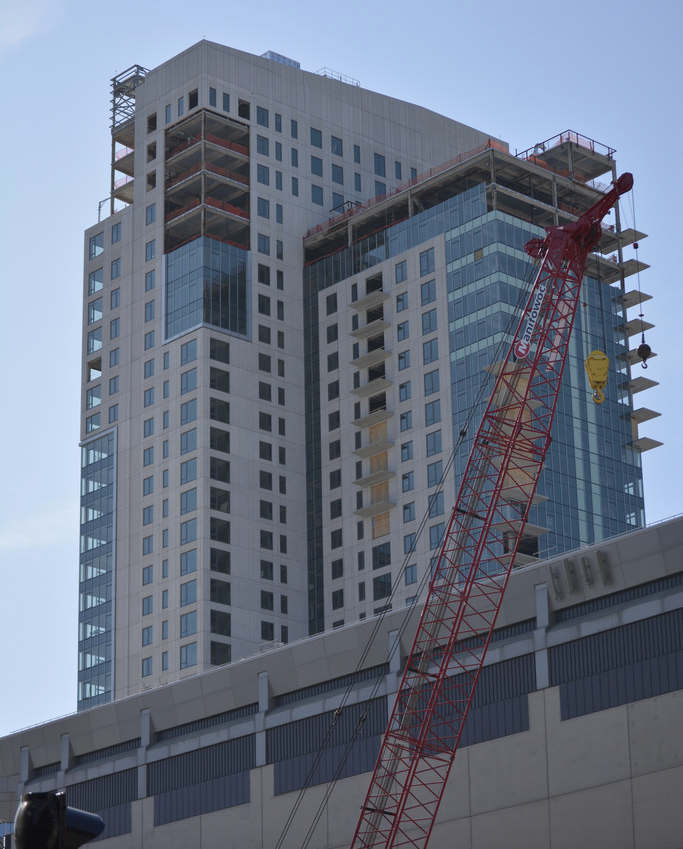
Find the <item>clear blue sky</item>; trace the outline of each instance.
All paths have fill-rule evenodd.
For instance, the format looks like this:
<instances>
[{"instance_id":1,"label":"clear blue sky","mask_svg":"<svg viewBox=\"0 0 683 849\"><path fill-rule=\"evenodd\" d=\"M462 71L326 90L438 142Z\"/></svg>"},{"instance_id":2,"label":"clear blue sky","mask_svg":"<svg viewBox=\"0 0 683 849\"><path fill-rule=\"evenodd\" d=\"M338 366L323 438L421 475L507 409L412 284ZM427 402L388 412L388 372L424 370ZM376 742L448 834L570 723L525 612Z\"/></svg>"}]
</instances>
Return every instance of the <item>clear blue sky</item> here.
<instances>
[{"instance_id":1,"label":"clear blue sky","mask_svg":"<svg viewBox=\"0 0 683 849\"><path fill-rule=\"evenodd\" d=\"M657 0L646 6L635 0L517 2L349 0L341 4L264 0L256 4L206 0L118 0L108 3L79 0L4 0L0 13L0 63L3 130L0 136L1 202L0 215L0 359L2 386L0 432L0 735L76 710L79 410L83 230L97 220L97 205L108 194L110 78L136 63L152 68L204 37L257 55L271 49L298 60L306 71L328 67L359 80L363 87L422 105L507 140L514 151L570 128L615 148L620 169L633 171L636 225L651 235L640 244L640 259L653 267L641 276L641 287L655 297L645 305L645 319L657 325L646 337L656 354L646 374L662 385L640 396L639 402L664 414L640 429L666 445L645 455L645 496L649 523L683 512L683 464L679 436L683 411L681 368L681 274L678 249L681 185L680 171L683 3Z\"/></svg>"}]
</instances>

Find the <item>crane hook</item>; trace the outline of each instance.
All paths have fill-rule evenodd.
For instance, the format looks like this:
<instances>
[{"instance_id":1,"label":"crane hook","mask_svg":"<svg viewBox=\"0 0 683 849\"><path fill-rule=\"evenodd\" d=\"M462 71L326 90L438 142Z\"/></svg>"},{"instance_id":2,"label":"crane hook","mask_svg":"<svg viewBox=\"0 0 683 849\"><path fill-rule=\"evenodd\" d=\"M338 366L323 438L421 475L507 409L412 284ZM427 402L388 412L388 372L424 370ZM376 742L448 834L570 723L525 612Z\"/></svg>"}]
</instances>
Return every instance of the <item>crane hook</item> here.
<instances>
[{"instance_id":1,"label":"crane hook","mask_svg":"<svg viewBox=\"0 0 683 849\"><path fill-rule=\"evenodd\" d=\"M651 347L643 340L636 351L638 358L642 360L642 368L645 369L648 367L646 361L651 354Z\"/></svg>"}]
</instances>

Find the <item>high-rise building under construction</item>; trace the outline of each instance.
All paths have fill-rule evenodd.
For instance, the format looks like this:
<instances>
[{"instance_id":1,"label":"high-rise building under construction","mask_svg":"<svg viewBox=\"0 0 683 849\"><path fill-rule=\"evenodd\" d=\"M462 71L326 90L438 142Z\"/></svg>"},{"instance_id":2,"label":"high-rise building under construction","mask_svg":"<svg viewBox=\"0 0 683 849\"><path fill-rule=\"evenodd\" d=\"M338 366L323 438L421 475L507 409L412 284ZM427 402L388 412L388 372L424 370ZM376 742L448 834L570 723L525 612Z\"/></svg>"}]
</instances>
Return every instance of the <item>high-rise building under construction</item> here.
<instances>
[{"instance_id":1,"label":"high-rise building under construction","mask_svg":"<svg viewBox=\"0 0 683 849\"><path fill-rule=\"evenodd\" d=\"M246 657L278 642L284 643L413 602L440 541L500 348L509 337L528 289L531 263L522 246L546 227L573 219L617 175L613 150L569 131L514 156L503 141L415 105L374 93L334 72L309 73L277 53L258 57L204 41L151 71L137 65L112 80L111 213L85 232L78 707L86 708ZM625 313L647 296L626 286L627 277L643 266L623 251L643 235L623 228L617 209L589 266L555 425L554 440L518 562L522 564L639 527L644 523L640 452L657 444L637 434L637 424L656 414L633 404L633 395L654 382L629 371L637 358L628 341L644 327ZM611 364L604 404L593 404L582 361L596 347L606 352Z\"/></svg>"}]
</instances>

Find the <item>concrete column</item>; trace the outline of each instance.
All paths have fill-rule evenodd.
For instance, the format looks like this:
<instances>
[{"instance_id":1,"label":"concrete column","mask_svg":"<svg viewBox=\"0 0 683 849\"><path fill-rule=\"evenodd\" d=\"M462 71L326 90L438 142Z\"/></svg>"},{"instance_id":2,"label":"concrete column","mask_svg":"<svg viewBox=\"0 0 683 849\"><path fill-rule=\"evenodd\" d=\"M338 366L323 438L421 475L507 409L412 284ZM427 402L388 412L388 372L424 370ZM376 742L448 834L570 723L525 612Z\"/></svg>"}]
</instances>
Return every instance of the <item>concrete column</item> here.
<instances>
[{"instance_id":1,"label":"concrete column","mask_svg":"<svg viewBox=\"0 0 683 849\"><path fill-rule=\"evenodd\" d=\"M389 653L389 671L396 674L400 669L401 664L400 641L399 630L393 630L388 633Z\"/></svg>"},{"instance_id":2,"label":"concrete column","mask_svg":"<svg viewBox=\"0 0 683 849\"><path fill-rule=\"evenodd\" d=\"M21 747L20 774L20 781L22 785L26 784L32 777L32 771L30 749L28 746Z\"/></svg>"},{"instance_id":3,"label":"concrete column","mask_svg":"<svg viewBox=\"0 0 683 849\"><path fill-rule=\"evenodd\" d=\"M141 710L140 719L141 725L140 730L141 748L146 749L154 743L154 735L151 716L151 712L149 708Z\"/></svg>"},{"instance_id":4,"label":"concrete column","mask_svg":"<svg viewBox=\"0 0 683 849\"><path fill-rule=\"evenodd\" d=\"M270 710L270 701L268 675L267 670L262 672L258 673L258 692L259 712L265 713Z\"/></svg>"},{"instance_id":5,"label":"concrete column","mask_svg":"<svg viewBox=\"0 0 683 849\"><path fill-rule=\"evenodd\" d=\"M258 692L259 712L254 718L255 740L255 752L256 766L261 767L266 765L266 744L265 715L270 708L270 700L268 676L267 670L258 674Z\"/></svg>"},{"instance_id":6,"label":"concrete column","mask_svg":"<svg viewBox=\"0 0 683 849\"><path fill-rule=\"evenodd\" d=\"M547 584L542 583L535 586L536 615L536 628L534 635L536 685L538 689L546 689L549 685L549 676L548 653L546 646L546 632L550 622L550 612L549 608Z\"/></svg>"},{"instance_id":7,"label":"concrete column","mask_svg":"<svg viewBox=\"0 0 683 849\"><path fill-rule=\"evenodd\" d=\"M71 759L70 736L68 732L61 734L60 738L61 742L61 747L60 770L64 772L70 768L71 764Z\"/></svg>"}]
</instances>

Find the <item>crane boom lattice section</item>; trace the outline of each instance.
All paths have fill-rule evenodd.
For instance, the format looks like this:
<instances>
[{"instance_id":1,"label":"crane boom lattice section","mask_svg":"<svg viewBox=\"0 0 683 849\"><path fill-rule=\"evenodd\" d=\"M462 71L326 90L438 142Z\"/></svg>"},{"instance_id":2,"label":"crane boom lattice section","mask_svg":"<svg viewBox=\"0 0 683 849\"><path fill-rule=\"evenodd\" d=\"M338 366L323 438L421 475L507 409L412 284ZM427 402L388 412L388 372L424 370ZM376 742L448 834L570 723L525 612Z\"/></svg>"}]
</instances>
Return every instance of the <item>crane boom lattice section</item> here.
<instances>
[{"instance_id":1,"label":"crane boom lattice section","mask_svg":"<svg viewBox=\"0 0 683 849\"><path fill-rule=\"evenodd\" d=\"M498 376L474 443L443 542L426 601L352 844L353 849L376 847L425 847L430 835L483 663L550 441L550 433L588 253L599 240L601 218L632 184L631 175L625 175L575 223L549 228L546 238L528 243L527 252L542 260L528 303L506 360L493 367Z\"/></svg>"}]
</instances>

